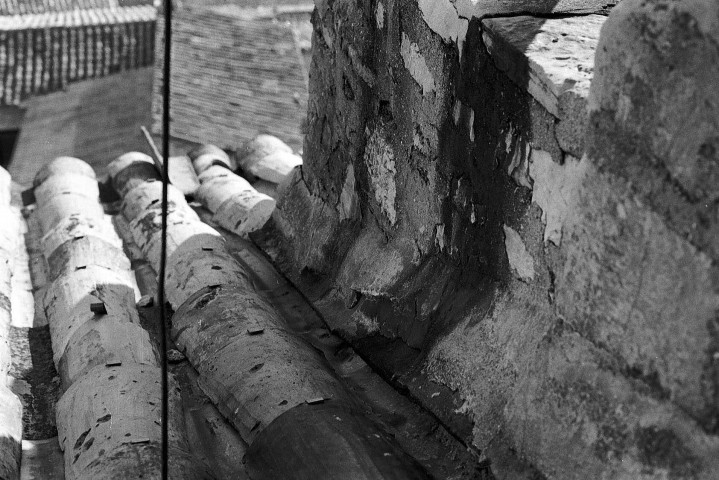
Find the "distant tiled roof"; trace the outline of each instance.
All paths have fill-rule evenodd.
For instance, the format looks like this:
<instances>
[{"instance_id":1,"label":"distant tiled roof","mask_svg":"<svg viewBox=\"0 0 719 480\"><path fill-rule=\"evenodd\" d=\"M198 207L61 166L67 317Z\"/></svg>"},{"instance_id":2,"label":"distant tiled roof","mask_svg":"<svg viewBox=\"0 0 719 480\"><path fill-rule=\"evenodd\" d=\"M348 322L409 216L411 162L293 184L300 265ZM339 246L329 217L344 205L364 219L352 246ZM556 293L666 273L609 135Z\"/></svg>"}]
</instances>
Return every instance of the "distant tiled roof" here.
<instances>
[{"instance_id":1,"label":"distant tiled roof","mask_svg":"<svg viewBox=\"0 0 719 480\"><path fill-rule=\"evenodd\" d=\"M54 12L36 13L8 16L0 16L0 29L5 31L12 30L41 29L65 27L92 26L111 25L121 23L129 23L154 21L156 17L156 10L154 6L140 5L125 7L115 7L81 10L73 10Z\"/></svg>"},{"instance_id":2,"label":"distant tiled roof","mask_svg":"<svg viewBox=\"0 0 719 480\"><path fill-rule=\"evenodd\" d=\"M153 65L156 10L152 5L123 6L119 4L148 2L119 2L115 0L75 0L13 1L5 0L2 5L3 11L10 11L11 7L17 10L22 6L35 13L0 17L0 104L18 104L30 95L52 92L63 88L67 83L88 78L98 77L128 69ZM104 8L71 10L62 8L89 6L104 4ZM49 11L50 6L56 10Z\"/></svg>"},{"instance_id":3,"label":"distant tiled roof","mask_svg":"<svg viewBox=\"0 0 719 480\"><path fill-rule=\"evenodd\" d=\"M56 12L64 12L76 10L115 9L119 7L149 5L153 5L153 0L0 0L0 15L17 15L36 14Z\"/></svg>"},{"instance_id":4,"label":"distant tiled roof","mask_svg":"<svg viewBox=\"0 0 719 480\"><path fill-rule=\"evenodd\" d=\"M306 115L307 95L307 75L296 33L290 23L238 14L215 8L211 9L184 9L173 15L173 44L171 90L171 135L176 138L198 143L213 143L224 148L235 148L262 131L279 136L296 150L301 149L303 136L300 131L300 124ZM160 131L161 110L162 66L158 59L155 72L153 111L154 131ZM310 15L306 12L304 21L311 32ZM160 59L162 42L158 40L156 56ZM158 20L158 39L162 38L162 22Z\"/></svg>"}]
</instances>

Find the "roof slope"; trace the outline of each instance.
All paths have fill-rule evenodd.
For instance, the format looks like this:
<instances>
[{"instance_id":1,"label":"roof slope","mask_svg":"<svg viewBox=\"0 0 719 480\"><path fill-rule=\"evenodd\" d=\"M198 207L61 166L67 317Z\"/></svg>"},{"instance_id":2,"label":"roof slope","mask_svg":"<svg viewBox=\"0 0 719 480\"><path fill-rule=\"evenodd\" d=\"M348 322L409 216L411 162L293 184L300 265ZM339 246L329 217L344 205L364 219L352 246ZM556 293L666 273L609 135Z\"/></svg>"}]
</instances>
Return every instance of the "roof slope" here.
<instances>
[{"instance_id":1,"label":"roof slope","mask_svg":"<svg viewBox=\"0 0 719 480\"><path fill-rule=\"evenodd\" d=\"M16 16L0 16L0 104L18 104L30 96L60 90L71 82L89 78L94 78L125 70L152 65L154 60L154 35L156 11L152 5L122 6L115 0L60 0L53 5L55 8L86 5L115 4L106 8L33 13ZM10 3L28 5L38 12L44 4L53 4L50 0L34 2L23 2L4 0L2 7L9 12Z\"/></svg>"},{"instance_id":2,"label":"roof slope","mask_svg":"<svg viewBox=\"0 0 719 480\"><path fill-rule=\"evenodd\" d=\"M173 43L171 92L171 133L173 137L197 143L209 142L225 148L235 148L260 132L269 132L279 136L297 150L301 149L303 138L299 126L306 114L307 92L306 68L294 30L290 22L279 22L272 19L208 9L183 9L173 16ZM162 61L156 62L153 109L154 131L159 132L161 113ZM157 58L162 59L161 27L162 22L158 22ZM309 27L309 13L305 20Z\"/></svg>"},{"instance_id":3,"label":"roof slope","mask_svg":"<svg viewBox=\"0 0 719 480\"><path fill-rule=\"evenodd\" d=\"M153 0L0 0L0 15L17 15L36 14L56 12L65 12L77 10L106 9L115 9L119 7L136 6L144 5L149 6L153 5Z\"/></svg>"}]
</instances>

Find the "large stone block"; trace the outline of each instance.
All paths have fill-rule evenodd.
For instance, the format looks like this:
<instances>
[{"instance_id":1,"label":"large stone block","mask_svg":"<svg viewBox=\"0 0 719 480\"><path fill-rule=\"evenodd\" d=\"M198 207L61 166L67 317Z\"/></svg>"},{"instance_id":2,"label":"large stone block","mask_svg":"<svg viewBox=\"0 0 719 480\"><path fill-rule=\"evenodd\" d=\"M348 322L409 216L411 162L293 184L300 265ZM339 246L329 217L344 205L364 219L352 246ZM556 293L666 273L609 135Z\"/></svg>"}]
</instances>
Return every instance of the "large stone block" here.
<instances>
[{"instance_id":1,"label":"large stone block","mask_svg":"<svg viewBox=\"0 0 719 480\"><path fill-rule=\"evenodd\" d=\"M657 395L667 398L707 425L714 424L717 411L714 377L716 342L712 337L719 300L712 260L667 227L659 216L633 196L625 181L589 168L587 175L581 184L565 221L563 247L566 260L556 276L557 311L580 333L616 356L624 375L640 379Z\"/></svg>"},{"instance_id":2,"label":"large stone block","mask_svg":"<svg viewBox=\"0 0 719 480\"><path fill-rule=\"evenodd\" d=\"M719 257L719 188L719 91L716 80L719 76L719 5L711 0L695 0L683 2L660 0L645 2L626 0L618 5L604 26L596 58L595 75L590 96L591 125L588 143L592 158L633 182L633 188L642 194L674 230L713 258Z\"/></svg>"},{"instance_id":3,"label":"large stone block","mask_svg":"<svg viewBox=\"0 0 719 480\"><path fill-rule=\"evenodd\" d=\"M534 361L529 365L504 410L507 428L515 448L549 478L566 479L582 476L587 478L654 479L662 478L711 479L717 474L719 443L716 436L708 435L679 408L658 398L631 378L624 377L612 369L613 357L569 330L554 329L536 348Z\"/></svg>"}]
</instances>

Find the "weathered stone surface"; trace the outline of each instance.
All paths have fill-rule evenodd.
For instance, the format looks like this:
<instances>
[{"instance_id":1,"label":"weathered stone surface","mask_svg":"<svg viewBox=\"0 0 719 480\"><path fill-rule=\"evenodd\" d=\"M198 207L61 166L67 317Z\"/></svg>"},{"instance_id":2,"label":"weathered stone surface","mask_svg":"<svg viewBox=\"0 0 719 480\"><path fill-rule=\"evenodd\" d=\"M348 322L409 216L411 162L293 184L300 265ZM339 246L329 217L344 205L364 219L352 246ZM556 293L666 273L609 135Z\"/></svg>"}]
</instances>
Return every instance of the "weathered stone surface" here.
<instances>
[{"instance_id":1,"label":"weathered stone surface","mask_svg":"<svg viewBox=\"0 0 719 480\"><path fill-rule=\"evenodd\" d=\"M484 16L492 14L509 14L522 12L541 13L569 14L588 13L606 10L619 2L619 0L512 0L500 2L494 2L490 0L456 0L455 4L459 14L466 18Z\"/></svg>"},{"instance_id":2,"label":"weathered stone surface","mask_svg":"<svg viewBox=\"0 0 719 480\"><path fill-rule=\"evenodd\" d=\"M460 59L462 55L464 42L469 22L475 18L480 19L487 17L511 18L521 14L525 15L538 14L570 14L605 13L620 1L614 0L608 2L595 0L515 0L498 2L490 0L418 0L417 4L422 14L422 18L431 31L438 35L446 43L456 45ZM384 4L382 8L377 10L377 21L380 26L380 12L384 13Z\"/></svg>"},{"instance_id":3,"label":"weathered stone surface","mask_svg":"<svg viewBox=\"0 0 719 480\"><path fill-rule=\"evenodd\" d=\"M529 173L533 182L532 201L542 209L542 221L544 225L544 242L550 242L557 246L561 245L564 224L567 216L577 202L576 195L579 190L578 186L584 181L589 163L566 155L564 165L556 164L548 153L540 151L532 151Z\"/></svg>"},{"instance_id":4,"label":"weathered stone surface","mask_svg":"<svg viewBox=\"0 0 719 480\"><path fill-rule=\"evenodd\" d=\"M380 338L393 347L402 341L421 350L406 388L490 459L497 478L539 478L711 478L717 470L717 294L715 242L719 235L713 142L715 123L716 6L713 2L623 1L607 19L596 15L537 19L531 13L567 8L568 2L444 2L385 0L368 7L345 2L317 3L305 163L281 188L274 220L255 238L315 303L331 324L360 349ZM438 384L456 392L455 416L430 401L425 391ZM355 191L358 215L344 223L337 208L344 192ZM472 19L474 9L515 9L505 18ZM405 358L400 348L379 355L391 366ZM471 434L455 420L464 412L475 424ZM587 93L595 51L598 59L587 112ZM603 10L603 5L585 2L583 13ZM355 188L345 188L351 170Z\"/></svg>"},{"instance_id":5,"label":"weathered stone surface","mask_svg":"<svg viewBox=\"0 0 719 480\"><path fill-rule=\"evenodd\" d=\"M594 56L599 39L600 30L607 17L600 15L549 19L526 16L485 19L482 23L484 41L494 64L520 87L527 90L546 110L559 119L556 128L557 139L562 149L577 157L582 156L587 118L586 102L594 69Z\"/></svg>"},{"instance_id":6,"label":"weathered stone surface","mask_svg":"<svg viewBox=\"0 0 719 480\"><path fill-rule=\"evenodd\" d=\"M327 74L310 73L309 94L315 99L308 106L307 118L309 127L303 151L304 162L303 175L309 192L334 205L341 191L348 165L355 158L359 158L363 153L365 119L371 110L372 89L376 83L375 59L372 54L375 39L373 33L376 27L375 10L370 3L356 4L342 2L334 7L327 1L318 2L313 19L315 27L313 38L313 52L323 52L313 56L311 71L323 71ZM378 99L387 100L386 92L374 92ZM346 40L347 48L339 47Z\"/></svg>"},{"instance_id":7,"label":"weathered stone surface","mask_svg":"<svg viewBox=\"0 0 719 480\"><path fill-rule=\"evenodd\" d=\"M594 68L594 56L599 39L600 30L607 17L599 15L586 16L549 19L527 16L491 18L482 22L484 40L490 55L498 68L506 74L519 86L525 89L553 115L559 117L559 99L570 93L586 100L588 94Z\"/></svg>"},{"instance_id":8,"label":"weathered stone surface","mask_svg":"<svg viewBox=\"0 0 719 480\"><path fill-rule=\"evenodd\" d=\"M311 276L337 268L337 263L351 243L345 231L340 229L340 223L344 220L349 224L356 222L358 217L340 220L340 213L335 209L327 208L320 198L310 193L302 175L302 168L296 168L284 182L280 190L277 207L271 219L264 228L253 233L252 238L269 248L279 246L278 250L272 251L272 254L278 262L288 262L298 267L297 272ZM293 242L305 241L303 239L313 239L305 250L290 248Z\"/></svg>"},{"instance_id":9,"label":"weathered stone surface","mask_svg":"<svg viewBox=\"0 0 719 480\"><path fill-rule=\"evenodd\" d=\"M386 138L387 133L381 128L376 128L369 137L365 147L364 160L368 168L368 173L374 197L383 213L391 226L396 224L397 220L396 202L397 192L396 179L397 171L395 163L395 154L392 147ZM412 64L408 64L408 69L413 73ZM420 79L422 85L429 81ZM415 70L413 76L419 75Z\"/></svg>"},{"instance_id":10,"label":"weathered stone surface","mask_svg":"<svg viewBox=\"0 0 719 480\"><path fill-rule=\"evenodd\" d=\"M719 73L717 4L709 0L695 0L678 3L666 1L639 2L632 0L620 4L604 28L596 60L595 77L590 96L592 130L588 139L590 156L604 167L632 181L633 187L668 223L670 227L714 259L719 258L719 192L716 187L719 176L719 127L717 120L719 96L715 81Z\"/></svg>"},{"instance_id":11,"label":"weathered stone surface","mask_svg":"<svg viewBox=\"0 0 719 480\"><path fill-rule=\"evenodd\" d=\"M706 425L714 425L717 416L716 387L710 387L716 371L714 352L717 347L712 336L719 299L712 260L667 227L658 215L650 211L633 197L627 184L609 175L599 175L589 166L590 173L582 184L564 223L566 262L556 275L557 311L576 331L615 355L625 373L640 379L659 396L667 398Z\"/></svg>"},{"instance_id":12,"label":"weathered stone surface","mask_svg":"<svg viewBox=\"0 0 719 480\"><path fill-rule=\"evenodd\" d=\"M513 433L512 437L525 456L550 478L573 478L572 472L582 472L590 478L678 478L707 479L714 478L718 467L719 442L716 436L708 435L680 409L668 402L663 402L629 378L618 374L611 369L611 357L573 333L565 332L541 342L537 356L526 373L526 381L513 391L505 411L508 426Z\"/></svg>"},{"instance_id":13,"label":"weathered stone surface","mask_svg":"<svg viewBox=\"0 0 719 480\"><path fill-rule=\"evenodd\" d=\"M522 280L529 281L533 280L535 275L534 266L534 261L532 257L527 251L520 234L510 227L503 225L503 229L505 234L505 246L510 267L517 277Z\"/></svg>"}]
</instances>

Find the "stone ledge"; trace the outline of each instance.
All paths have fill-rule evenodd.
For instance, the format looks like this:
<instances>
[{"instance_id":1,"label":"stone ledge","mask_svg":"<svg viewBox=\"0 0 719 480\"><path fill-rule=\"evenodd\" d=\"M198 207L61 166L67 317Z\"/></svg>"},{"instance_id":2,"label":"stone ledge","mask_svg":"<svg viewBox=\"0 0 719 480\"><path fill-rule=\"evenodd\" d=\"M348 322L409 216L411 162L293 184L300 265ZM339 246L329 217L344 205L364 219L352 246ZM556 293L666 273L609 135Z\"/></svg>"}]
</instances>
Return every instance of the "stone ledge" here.
<instances>
[{"instance_id":1,"label":"stone ledge","mask_svg":"<svg viewBox=\"0 0 719 480\"><path fill-rule=\"evenodd\" d=\"M561 104L570 97L575 97L586 103L594 67L594 54L598 44L600 31L606 17L601 15L586 15L588 16L548 19L526 16L486 19L482 22L484 42L497 67L508 75L512 81L526 90L555 117L560 117Z\"/></svg>"},{"instance_id":2,"label":"stone ledge","mask_svg":"<svg viewBox=\"0 0 719 480\"><path fill-rule=\"evenodd\" d=\"M583 153L585 129L587 118L587 100L594 69L594 55L598 44L600 32L606 18L600 14L574 17L548 19L529 16L510 17L486 19L482 22L483 40L491 57L498 69L502 71L516 84L527 91L531 96L559 121L556 126L556 137L562 150L578 157Z\"/></svg>"},{"instance_id":3,"label":"stone ledge","mask_svg":"<svg viewBox=\"0 0 719 480\"><path fill-rule=\"evenodd\" d=\"M453 0L454 6L461 17L468 19L474 17L479 18L491 15L526 13L547 14L561 14L565 13L572 14L605 12L617 4L619 0L507 0L502 1L492 0Z\"/></svg>"}]
</instances>

